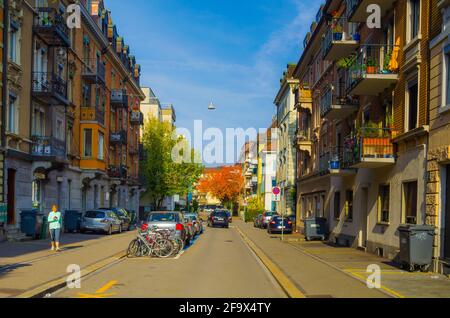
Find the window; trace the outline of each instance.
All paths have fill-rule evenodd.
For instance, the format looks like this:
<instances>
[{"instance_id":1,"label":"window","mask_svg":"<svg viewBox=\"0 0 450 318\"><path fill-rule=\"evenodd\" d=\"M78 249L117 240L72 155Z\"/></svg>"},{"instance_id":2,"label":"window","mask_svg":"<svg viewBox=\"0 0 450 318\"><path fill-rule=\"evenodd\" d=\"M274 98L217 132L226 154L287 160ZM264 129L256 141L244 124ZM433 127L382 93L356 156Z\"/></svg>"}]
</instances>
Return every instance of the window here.
<instances>
[{"instance_id":1,"label":"window","mask_svg":"<svg viewBox=\"0 0 450 318\"><path fill-rule=\"evenodd\" d=\"M8 121L7 126L8 132L16 134L18 134L19 131L18 126L19 121L18 120L18 99L16 95L14 94L10 94L9 98L8 111Z\"/></svg>"},{"instance_id":2,"label":"window","mask_svg":"<svg viewBox=\"0 0 450 318\"><path fill-rule=\"evenodd\" d=\"M382 185L379 187L378 202L378 211L379 215L378 217L378 221L384 223L389 223L390 221L389 209L390 205L390 186L388 185Z\"/></svg>"},{"instance_id":3,"label":"window","mask_svg":"<svg viewBox=\"0 0 450 318\"><path fill-rule=\"evenodd\" d=\"M346 191L346 202L345 209L346 221L349 222L353 221L353 191L349 190L350 191Z\"/></svg>"},{"instance_id":4,"label":"window","mask_svg":"<svg viewBox=\"0 0 450 318\"><path fill-rule=\"evenodd\" d=\"M340 218L340 212L341 214L340 205L340 192L335 192L334 197L334 216L336 220L339 220Z\"/></svg>"},{"instance_id":5,"label":"window","mask_svg":"<svg viewBox=\"0 0 450 318\"><path fill-rule=\"evenodd\" d=\"M61 119L57 119L56 122L56 138L59 140L64 140L64 125L62 120Z\"/></svg>"},{"instance_id":6,"label":"window","mask_svg":"<svg viewBox=\"0 0 450 318\"><path fill-rule=\"evenodd\" d=\"M417 210L418 198L417 194L418 188L418 184L417 180L412 182L408 182L403 184L403 208L404 222L408 224L417 224Z\"/></svg>"},{"instance_id":7,"label":"window","mask_svg":"<svg viewBox=\"0 0 450 318\"><path fill-rule=\"evenodd\" d=\"M73 152L72 146L73 148L73 124L69 122L66 134L67 153L67 154L71 155L75 154Z\"/></svg>"},{"instance_id":8,"label":"window","mask_svg":"<svg viewBox=\"0 0 450 318\"><path fill-rule=\"evenodd\" d=\"M418 122L418 81L417 77L407 83L407 93L407 125L406 130L408 131L417 128Z\"/></svg>"},{"instance_id":9,"label":"window","mask_svg":"<svg viewBox=\"0 0 450 318\"><path fill-rule=\"evenodd\" d=\"M447 45L444 50L443 62L444 60L443 66L442 77L445 82L443 82L443 87L445 87L445 92L443 88L443 92L442 96L443 98L442 103L442 107L450 106L450 45Z\"/></svg>"},{"instance_id":10,"label":"window","mask_svg":"<svg viewBox=\"0 0 450 318\"><path fill-rule=\"evenodd\" d=\"M409 0L409 15L408 19L409 37L409 41L413 40L414 39L419 35L420 27L420 0Z\"/></svg>"},{"instance_id":11,"label":"window","mask_svg":"<svg viewBox=\"0 0 450 318\"><path fill-rule=\"evenodd\" d=\"M92 129L84 129L84 157L90 158L91 156L92 158Z\"/></svg>"},{"instance_id":12,"label":"window","mask_svg":"<svg viewBox=\"0 0 450 318\"><path fill-rule=\"evenodd\" d=\"M16 21L11 21L11 25L9 35L9 52L8 56L10 60L16 63L20 62L19 61L18 54L18 41L19 29Z\"/></svg>"},{"instance_id":13,"label":"window","mask_svg":"<svg viewBox=\"0 0 450 318\"><path fill-rule=\"evenodd\" d=\"M103 160L104 158L104 134L100 132L99 133L99 139L98 158L99 160Z\"/></svg>"},{"instance_id":14,"label":"window","mask_svg":"<svg viewBox=\"0 0 450 318\"><path fill-rule=\"evenodd\" d=\"M33 135L36 136L45 136L45 111L39 107L35 107L37 108L34 108L33 119Z\"/></svg>"}]
</instances>

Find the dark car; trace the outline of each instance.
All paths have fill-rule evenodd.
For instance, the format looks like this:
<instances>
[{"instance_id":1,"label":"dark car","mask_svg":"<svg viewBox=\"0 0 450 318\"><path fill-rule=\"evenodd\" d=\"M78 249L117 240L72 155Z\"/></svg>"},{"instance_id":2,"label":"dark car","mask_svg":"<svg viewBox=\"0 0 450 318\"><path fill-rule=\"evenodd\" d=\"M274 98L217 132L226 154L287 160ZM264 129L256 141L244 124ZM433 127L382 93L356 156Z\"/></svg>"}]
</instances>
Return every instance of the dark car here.
<instances>
[{"instance_id":1,"label":"dark car","mask_svg":"<svg viewBox=\"0 0 450 318\"><path fill-rule=\"evenodd\" d=\"M229 223L232 223L232 214L229 210L225 209L217 209L214 211L219 212L225 212L228 216Z\"/></svg>"},{"instance_id":2,"label":"dark car","mask_svg":"<svg viewBox=\"0 0 450 318\"><path fill-rule=\"evenodd\" d=\"M208 219L208 226L211 227L221 227L228 228L229 226L229 218L228 214L224 211L216 211L212 213Z\"/></svg>"},{"instance_id":3,"label":"dark car","mask_svg":"<svg viewBox=\"0 0 450 318\"><path fill-rule=\"evenodd\" d=\"M286 234L292 234L293 232L293 222L287 217L282 218L281 216L274 216L268 224L268 233L270 234L275 233L279 233L283 232Z\"/></svg>"},{"instance_id":4,"label":"dark car","mask_svg":"<svg viewBox=\"0 0 450 318\"><path fill-rule=\"evenodd\" d=\"M110 211L114 212L121 221L122 223L122 229L123 231L127 231L130 229L131 223L131 218L126 210L122 208L102 208L98 210L109 211Z\"/></svg>"}]
</instances>

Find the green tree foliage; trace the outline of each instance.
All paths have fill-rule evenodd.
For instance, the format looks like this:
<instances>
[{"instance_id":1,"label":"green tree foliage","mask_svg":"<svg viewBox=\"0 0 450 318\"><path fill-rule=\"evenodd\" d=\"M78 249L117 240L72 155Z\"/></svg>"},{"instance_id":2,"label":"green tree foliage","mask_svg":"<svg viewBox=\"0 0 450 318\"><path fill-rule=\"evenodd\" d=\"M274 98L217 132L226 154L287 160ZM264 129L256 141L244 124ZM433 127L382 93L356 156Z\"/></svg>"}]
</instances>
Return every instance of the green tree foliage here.
<instances>
[{"instance_id":1,"label":"green tree foliage","mask_svg":"<svg viewBox=\"0 0 450 318\"><path fill-rule=\"evenodd\" d=\"M247 209L246 207L245 220L246 222L250 222L253 221L255 217L264 212L264 207L263 205L258 198L254 197L249 199L248 202Z\"/></svg>"},{"instance_id":2,"label":"green tree foliage","mask_svg":"<svg viewBox=\"0 0 450 318\"><path fill-rule=\"evenodd\" d=\"M161 208L164 198L170 196L177 194L182 196L188 194L194 183L198 181L203 169L193 149L189 149L189 143L182 137L177 135L174 127L168 123L162 123L155 119L150 119L145 123L143 137L144 150L146 153L145 160L140 163L140 168L143 179L145 190L143 195L149 199L153 208L157 210Z\"/></svg>"}]
</instances>

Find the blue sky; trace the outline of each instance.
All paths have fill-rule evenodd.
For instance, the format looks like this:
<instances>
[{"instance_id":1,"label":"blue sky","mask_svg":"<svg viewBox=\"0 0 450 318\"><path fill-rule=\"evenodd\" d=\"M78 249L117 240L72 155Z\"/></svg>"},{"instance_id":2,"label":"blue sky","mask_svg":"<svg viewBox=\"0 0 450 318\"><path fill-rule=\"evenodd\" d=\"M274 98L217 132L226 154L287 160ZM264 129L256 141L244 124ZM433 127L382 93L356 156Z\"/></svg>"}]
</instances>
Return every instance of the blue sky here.
<instances>
[{"instance_id":1,"label":"blue sky","mask_svg":"<svg viewBox=\"0 0 450 318\"><path fill-rule=\"evenodd\" d=\"M245 129L249 127L264 128L268 127L275 112L273 101L279 87L279 80L288 62L297 62L301 52L303 39L322 1L310 0L138 0L106 0L106 7L112 11L113 21L117 24L119 33L123 36L142 67L141 85L151 87L162 103L172 103L177 111L177 126L192 129L194 120L201 119L204 127L216 127L224 130L229 127L241 127ZM207 106L211 100L216 104L218 110L208 113Z\"/></svg>"}]
</instances>

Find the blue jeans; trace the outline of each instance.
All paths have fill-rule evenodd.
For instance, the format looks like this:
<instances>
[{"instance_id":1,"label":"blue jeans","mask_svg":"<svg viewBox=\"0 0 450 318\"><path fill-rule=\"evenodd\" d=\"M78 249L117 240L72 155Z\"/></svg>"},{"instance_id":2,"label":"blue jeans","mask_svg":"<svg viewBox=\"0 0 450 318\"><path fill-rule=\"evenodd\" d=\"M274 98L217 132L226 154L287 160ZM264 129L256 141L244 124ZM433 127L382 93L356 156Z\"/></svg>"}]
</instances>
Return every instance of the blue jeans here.
<instances>
[{"instance_id":1,"label":"blue jeans","mask_svg":"<svg viewBox=\"0 0 450 318\"><path fill-rule=\"evenodd\" d=\"M50 229L50 234L52 243L53 242L59 242L60 238L61 229Z\"/></svg>"}]
</instances>

